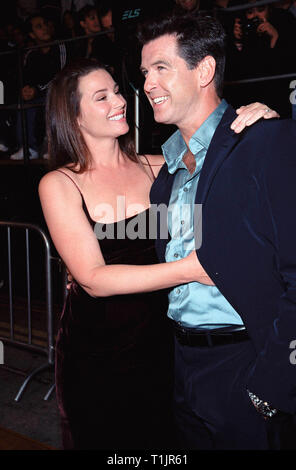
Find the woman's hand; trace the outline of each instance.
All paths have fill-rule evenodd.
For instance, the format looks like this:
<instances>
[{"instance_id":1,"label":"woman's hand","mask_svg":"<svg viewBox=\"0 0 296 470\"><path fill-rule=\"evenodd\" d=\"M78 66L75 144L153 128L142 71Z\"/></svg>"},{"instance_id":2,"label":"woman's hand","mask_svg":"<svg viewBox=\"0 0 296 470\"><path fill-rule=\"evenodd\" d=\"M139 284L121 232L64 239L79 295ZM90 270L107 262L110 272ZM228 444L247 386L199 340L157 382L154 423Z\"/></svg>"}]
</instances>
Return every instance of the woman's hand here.
<instances>
[{"instance_id":1,"label":"woman's hand","mask_svg":"<svg viewBox=\"0 0 296 470\"><path fill-rule=\"evenodd\" d=\"M192 280L206 285L211 285L211 286L215 285L202 266L199 261L195 251L193 251L183 260L188 266L188 271L189 269L192 276Z\"/></svg>"},{"instance_id":2,"label":"woman's hand","mask_svg":"<svg viewBox=\"0 0 296 470\"><path fill-rule=\"evenodd\" d=\"M281 116L277 112L271 109L263 103L256 102L245 106L242 106L236 110L238 116L232 123L230 127L234 132L239 133L247 126L251 125L257 121L262 118L267 119L274 118L278 118Z\"/></svg>"}]
</instances>

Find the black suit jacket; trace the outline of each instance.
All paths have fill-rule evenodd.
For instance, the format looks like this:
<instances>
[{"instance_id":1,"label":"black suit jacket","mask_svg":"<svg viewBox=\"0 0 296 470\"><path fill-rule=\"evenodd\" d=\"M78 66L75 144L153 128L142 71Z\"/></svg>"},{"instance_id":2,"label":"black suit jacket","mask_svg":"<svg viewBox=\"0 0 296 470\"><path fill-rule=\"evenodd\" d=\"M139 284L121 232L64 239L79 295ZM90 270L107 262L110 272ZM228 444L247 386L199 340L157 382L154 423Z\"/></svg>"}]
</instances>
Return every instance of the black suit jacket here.
<instances>
[{"instance_id":1,"label":"black suit jacket","mask_svg":"<svg viewBox=\"0 0 296 470\"><path fill-rule=\"evenodd\" d=\"M279 409L291 413L296 412L296 366L291 359L293 342L296 338L296 122L291 120L260 121L240 134L235 134L229 127L236 116L235 111L229 106L216 130L206 156L195 197L195 203L202 204L202 245L197 251L198 258L208 274L222 293L240 315L248 331L256 352L256 361L251 362L246 379L246 386L257 395ZM150 195L152 204L169 203L174 176L169 174L165 164L152 187ZM157 239L156 247L160 261L164 261L165 250L168 240Z\"/></svg>"}]
</instances>

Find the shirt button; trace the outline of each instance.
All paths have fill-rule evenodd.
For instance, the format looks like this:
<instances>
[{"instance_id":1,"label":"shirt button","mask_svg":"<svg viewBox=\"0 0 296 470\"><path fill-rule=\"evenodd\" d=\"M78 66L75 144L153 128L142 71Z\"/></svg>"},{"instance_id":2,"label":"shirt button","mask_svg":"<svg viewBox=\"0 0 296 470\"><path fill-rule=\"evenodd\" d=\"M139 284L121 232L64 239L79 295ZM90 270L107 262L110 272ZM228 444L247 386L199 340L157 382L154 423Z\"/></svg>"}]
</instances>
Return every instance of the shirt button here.
<instances>
[{"instance_id":1,"label":"shirt button","mask_svg":"<svg viewBox=\"0 0 296 470\"><path fill-rule=\"evenodd\" d=\"M174 255L175 258L178 258L179 256L178 252L177 254L176 252Z\"/></svg>"},{"instance_id":2,"label":"shirt button","mask_svg":"<svg viewBox=\"0 0 296 470\"><path fill-rule=\"evenodd\" d=\"M180 289L176 289L176 294L180 294L181 290L180 292Z\"/></svg>"},{"instance_id":3,"label":"shirt button","mask_svg":"<svg viewBox=\"0 0 296 470\"><path fill-rule=\"evenodd\" d=\"M181 220L181 225L184 225L185 223L185 221L183 220Z\"/></svg>"},{"instance_id":4,"label":"shirt button","mask_svg":"<svg viewBox=\"0 0 296 470\"><path fill-rule=\"evenodd\" d=\"M188 188L186 186L184 189L184 192L187 192L188 190Z\"/></svg>"}]
</instances>

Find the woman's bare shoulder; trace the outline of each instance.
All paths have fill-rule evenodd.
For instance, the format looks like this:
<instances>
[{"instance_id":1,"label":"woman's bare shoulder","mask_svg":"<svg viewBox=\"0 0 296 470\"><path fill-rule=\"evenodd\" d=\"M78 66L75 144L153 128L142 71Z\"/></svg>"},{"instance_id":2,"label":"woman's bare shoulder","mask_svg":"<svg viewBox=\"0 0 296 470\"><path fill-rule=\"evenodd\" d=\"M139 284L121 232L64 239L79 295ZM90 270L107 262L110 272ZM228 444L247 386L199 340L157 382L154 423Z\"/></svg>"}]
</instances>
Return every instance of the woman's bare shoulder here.
<instances>
[{"instance_id":1,"label":"woman's bare shoulder","mask_svg":"<svg viewBox=\"0 0 296 470\"><path fill-rule=\"evenodd\" d=\"M39 183L39 192L50 191L57 191L57 193L64 192L68 193L68 187L70 191L75 185L77 186L75 175L67 167L63 167L58 169L47 172L41 179Z\"/></svg>"},{"instance_id":2,"label":"woman's bare shoulder","mask_svg":"<svg viewBox=\"0 0 296 470\"><path fill-rule=\"evenodd\" d=\"M155 154L157 155L151 154L147 154L143 155L140 155L139 158L141 159L142 163L147 164L147 160L148 160L150 165L153 166L162 166L164 163L165 162L164 158L162 154Z\"/></svg>"}]
</instances>

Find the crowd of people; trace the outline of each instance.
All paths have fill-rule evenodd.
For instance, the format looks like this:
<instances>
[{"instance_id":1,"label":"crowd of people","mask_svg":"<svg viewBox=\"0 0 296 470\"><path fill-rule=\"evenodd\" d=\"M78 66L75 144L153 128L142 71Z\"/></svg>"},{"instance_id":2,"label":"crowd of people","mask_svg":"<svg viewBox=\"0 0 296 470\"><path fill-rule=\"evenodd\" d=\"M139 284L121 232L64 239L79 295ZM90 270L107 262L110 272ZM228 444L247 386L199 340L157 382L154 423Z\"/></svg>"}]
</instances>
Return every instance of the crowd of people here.
<instances>
[{"instance_id":1,"label":"crowd of people","mask_svg":"<svg viewBox=\"0 0 296 470\"><path fill-rule=\"evenodd\" d=\"M137 71L139 55L136 49L135 36L138 22L165 11L179 14L189 11L194 14L209 14L218 18L226 31L227 45L226 78L226 97L235 105L251 101L266 101L284 117L290 117L292 110L289 95L289 79L227 87L229 81L295 72L296 57L294 45L296 37L296 13L295 0L287 0L261 6L234 10L238 4L251 4L256 0L167 0L160 5L155 2L144 2L140 0L127 1L120 5L114 4L111 0L43 1L25 1L17 0L15 4L14 16L9 17L0 27L0 50L3 54L0 78L4 85L5 92L4 105L13 105L22 103L26 109L24 119L24 111L2 110L0 118L0 152L9 153L12 160L24 159L24 139L28 138L29 158L47 157L47 144L44 135L44 113L43 108L48 85L58 71L74 59L92 57L98 59L114 73L120 76L123 88L130 82L139 88L140 75ZM26 122L27 138L25 135L24 122ZM99 34L105 30L109 31L105 34ZM23 73L20 78L20 65ZM21 59L18 53L21 49Z\"/></svg>"}]
</instances>

